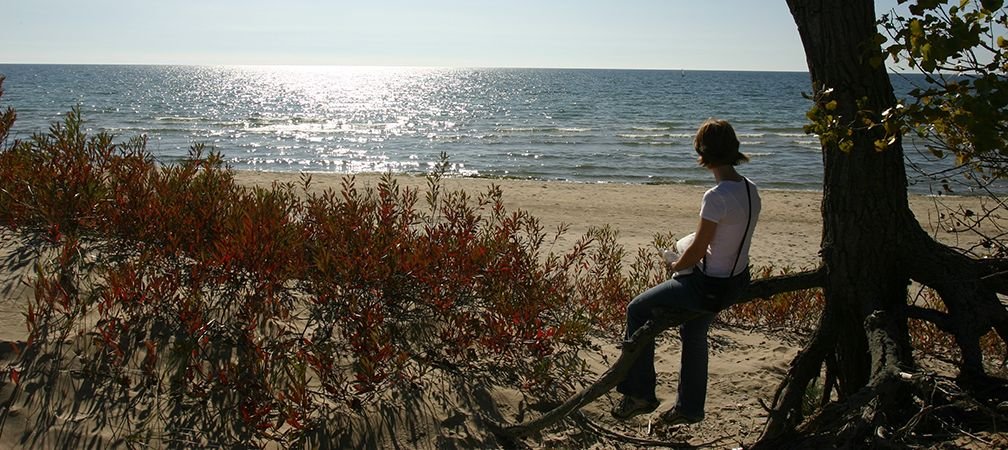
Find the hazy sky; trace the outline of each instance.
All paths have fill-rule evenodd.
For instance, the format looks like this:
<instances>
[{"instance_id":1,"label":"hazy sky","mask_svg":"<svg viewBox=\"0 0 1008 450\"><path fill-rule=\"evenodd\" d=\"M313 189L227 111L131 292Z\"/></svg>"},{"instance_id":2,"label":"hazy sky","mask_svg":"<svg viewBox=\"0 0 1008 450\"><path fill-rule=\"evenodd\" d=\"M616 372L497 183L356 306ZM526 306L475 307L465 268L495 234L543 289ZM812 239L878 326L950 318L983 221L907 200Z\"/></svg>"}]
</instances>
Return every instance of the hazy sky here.
<instances>
[{"instance_id":1,"label":"hazy sky","mask_svg":"<svg viewBox=\"0 0 1008 450\"><path fill-rule=\"evenodd\" d=\"M143 63L166 64L298 64L515 67L667 68L745 70L805 70L805 60L797 32L784 0L377 0L361 1L289 0L0 0L0 63ZM877 10L887 10L896 0L881 0Z\"/></svg>"}]
</instances>

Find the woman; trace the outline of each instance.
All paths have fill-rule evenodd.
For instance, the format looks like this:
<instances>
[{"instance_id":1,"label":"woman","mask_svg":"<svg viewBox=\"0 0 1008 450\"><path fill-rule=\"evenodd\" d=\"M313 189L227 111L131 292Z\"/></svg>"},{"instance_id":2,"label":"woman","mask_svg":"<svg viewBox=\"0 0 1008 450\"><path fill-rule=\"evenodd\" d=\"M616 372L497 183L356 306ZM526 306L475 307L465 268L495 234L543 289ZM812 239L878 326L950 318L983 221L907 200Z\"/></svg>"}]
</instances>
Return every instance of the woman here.
<instances>
[{"instance_id":1,"label":"woman","mask_svg":"<svg viewBox=\"0 0 1008 450\"><path fill-rule=\"evenodd\" d=\"M636 297L627 307L626 341L651 318L653 308L686 309L705 313L680 325L682 348L677 402L674 407L662 414L662 419L669 424L696 423L703 419L706 393L708 356L707 333L716 313L735 302L750 280L748 255L751 239L761 208L761 202L756 186L736 171L735 166L749 159L739 151L739 142L730 124L723 120L708 119L698 129L694 141L699 163L712 172L717 185L705 192L701 203L700 222L693 240L677 260L668 264L672 272L686 271ZM646 345L625 379L616 388L623 395L623 399L612 411L613 416L624 419L656 410L659 403L655 394L654 341Z\"/></svg>"}]
</instances>

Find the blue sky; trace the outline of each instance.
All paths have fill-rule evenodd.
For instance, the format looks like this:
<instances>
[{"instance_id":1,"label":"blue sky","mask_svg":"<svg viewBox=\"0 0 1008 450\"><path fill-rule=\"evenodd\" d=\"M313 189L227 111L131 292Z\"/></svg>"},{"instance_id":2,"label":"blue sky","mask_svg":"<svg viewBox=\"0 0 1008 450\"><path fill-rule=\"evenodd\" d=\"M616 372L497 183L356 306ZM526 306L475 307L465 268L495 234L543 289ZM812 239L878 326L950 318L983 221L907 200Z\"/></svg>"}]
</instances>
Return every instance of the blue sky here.
<instances>
[{"instance_id":1,"label":"blue sky","mask_svg":"<svg viewBox=\"0 0 1008 450\"><path fill-rule=\"evenodd\" d=\"M421 66L643 68L745 70L805 70L805 61L798 34L784 0L494 0L381 0L359 1L289 0L89 0L0 0L3 27L0 63L279 64L370 65ZM887 10L896 0L877 1L877 10Z\"/></svg>"}]
</instances>

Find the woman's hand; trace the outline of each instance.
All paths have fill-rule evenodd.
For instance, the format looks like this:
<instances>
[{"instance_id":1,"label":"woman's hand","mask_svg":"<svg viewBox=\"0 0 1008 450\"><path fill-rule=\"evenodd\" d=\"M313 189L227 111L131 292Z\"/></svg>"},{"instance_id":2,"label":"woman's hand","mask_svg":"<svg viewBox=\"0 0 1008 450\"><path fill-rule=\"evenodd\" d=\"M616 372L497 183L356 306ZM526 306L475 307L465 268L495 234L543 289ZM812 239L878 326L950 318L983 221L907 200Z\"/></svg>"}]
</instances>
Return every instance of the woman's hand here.
<instances>
[{"instance_id":1,"label":"woman's hand","mask_svg":"<svg viewBox=\"0 0 1008 450\"><path fill-rule=\"evenodd\" d=\"M707 249L714 236L717 227L717 223L702 218L692 243L688 246L680 257L675 262L671 264L670 270L676 272L694 267L706 255Z\"/></svg>"},{"instance_id":2,"label":"woman's hand","mask_svg":"<svg viewBox=\"0 0 1008 450\"><path fill-rule=\"evenodd\" d=\"M671 268L680 257L679 253L674 249L665 249L662 253L663 260L665 264L666 268Z\"/></svg>"}]
</instances>

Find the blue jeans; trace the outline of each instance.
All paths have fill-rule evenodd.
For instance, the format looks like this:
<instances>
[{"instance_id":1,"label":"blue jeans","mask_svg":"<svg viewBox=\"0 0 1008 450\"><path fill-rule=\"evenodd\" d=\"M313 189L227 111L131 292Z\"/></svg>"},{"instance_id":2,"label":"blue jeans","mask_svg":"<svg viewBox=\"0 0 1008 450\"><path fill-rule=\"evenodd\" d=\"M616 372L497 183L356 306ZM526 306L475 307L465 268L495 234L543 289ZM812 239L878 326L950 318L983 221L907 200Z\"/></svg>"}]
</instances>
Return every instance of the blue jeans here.
<instances>
[{"instance_id":1,"label":"blue jeans","mask_svg":"<svg viewBox=\"0 0 1008 450\"><path fill-rule=\"evenodd\" d=\"M700 316L681 324L679 328L682 343L680 375L675 408L682 413L697 418L703 418L708 374L708 347L707 336L709 328L719 308L732 305L750 281L750 274L746 271L725 281L729 284L721 299L706 299L703 277L697 273L681 276L665 281L634 298L627 306L627 323L625 340L629 340L632 335L649 320L653 318L653 308L677 309L704 312ZM627 376L617 387L617 392L646 400L656 400L656 372L654 366L655 342L646 343L644 349L632 366Z\"/></svg>"}]
</instances>

